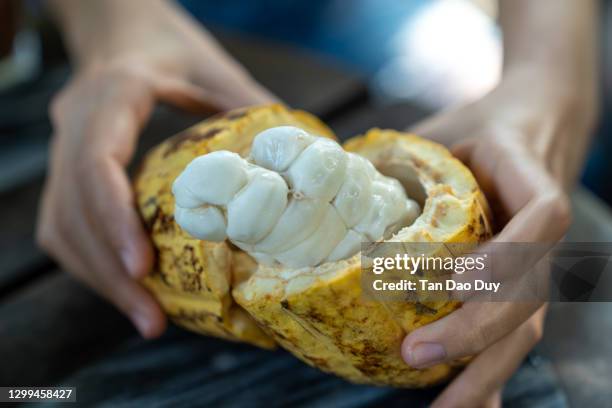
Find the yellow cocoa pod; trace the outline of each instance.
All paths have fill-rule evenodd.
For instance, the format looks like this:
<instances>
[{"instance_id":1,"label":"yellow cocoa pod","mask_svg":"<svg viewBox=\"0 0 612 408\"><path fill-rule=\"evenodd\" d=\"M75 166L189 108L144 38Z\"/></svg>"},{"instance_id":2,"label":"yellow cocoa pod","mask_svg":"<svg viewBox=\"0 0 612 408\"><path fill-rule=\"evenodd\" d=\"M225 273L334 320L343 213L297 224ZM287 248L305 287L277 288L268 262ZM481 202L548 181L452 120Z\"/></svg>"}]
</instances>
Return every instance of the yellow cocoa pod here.
<instances>
[{"instance_id":1,"label":"yellow cocoa pod","mask_svg":"<svg viewBox=\"0 0 612 408\"><path fill-rule=\"evenodd\" d=\"M420 370L409 367L400 357L400 344L406 333L442 317L460 306L457 301L437 299L425 302L380 302L363 295L361 257L359 253L347 259L298 270L260 265L248 255L228 242L215 243L197 240L185 233L173 220L174 198L171 191L174 180L194 158L213 151L226 150L247 156L254 137L265 129L285 125L299 127L310 133L334 139L333 132L313 115L278 105L268 105L241 109L211 118L167 140L147 154L135 181L138 208L158 253L156 269L144 282L151 289L174 322L193 331L268 348L280 345L308 364L358 383L412 387L425 387L449 378L462 363L443 364ZM369 159L382 174L399 180L409 196L420 202L423 212L413 224L401 229L392 241L446 243L479 243L491 237L490 216L486 200L470 171L442 146L414 135L390 130L373 129L346 142L343 148Z\"/></svg>"}]
</instances>

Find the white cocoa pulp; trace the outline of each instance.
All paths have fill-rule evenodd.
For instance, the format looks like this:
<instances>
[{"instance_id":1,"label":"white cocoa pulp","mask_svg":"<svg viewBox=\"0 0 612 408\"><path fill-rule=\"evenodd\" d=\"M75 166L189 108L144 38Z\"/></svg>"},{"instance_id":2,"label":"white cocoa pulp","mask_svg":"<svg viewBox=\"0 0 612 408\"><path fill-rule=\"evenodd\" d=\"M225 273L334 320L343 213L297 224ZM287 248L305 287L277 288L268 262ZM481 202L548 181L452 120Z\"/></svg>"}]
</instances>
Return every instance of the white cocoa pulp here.
<instances>
[{"instance_id":1,"label":"white cocoa pulp","mask_svg":"<svg viewBox=\"0 0 612 408\"><path fill-rule=\"evenodd\" d=\"M419 205L409 198L398 180L381 175L368 160L355 154L346 152L334 141L312 135L297 127L281 126L265 130L254 138L250 157L246 159L228 151L217 151L195 158L176 179L172 189L175 199L175 220L181 228L194 238L219 242L228 239L265 265L279 263L292 268L313 267L325 262L345 259L359 252L363 241L376 241L388 237L416 219L419 214Z\"/></svg>"}]
</instances>

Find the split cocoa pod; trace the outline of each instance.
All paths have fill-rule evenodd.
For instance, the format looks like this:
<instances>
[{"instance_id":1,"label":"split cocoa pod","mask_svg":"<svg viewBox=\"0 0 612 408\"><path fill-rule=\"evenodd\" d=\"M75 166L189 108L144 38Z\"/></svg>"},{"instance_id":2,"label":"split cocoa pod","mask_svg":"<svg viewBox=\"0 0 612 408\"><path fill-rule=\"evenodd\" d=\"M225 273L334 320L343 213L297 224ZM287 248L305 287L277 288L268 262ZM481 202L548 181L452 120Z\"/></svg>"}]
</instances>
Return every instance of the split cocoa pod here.
<instances>
[{"instance_id":1,"label":"split cocoa pod","mask_svg":"<svg viewBox=\"0 0 612 408\"><path fill-rule=\"evenodd\" d=\"M414 135L391 130L373 129L338 146L332 131L313 115L274 104L240 109L212 117L172 137L148 153L134 182L138 208L157 252L156 269L144 280L174 323L196 332L268 348L280 345L306 363L358 383L416 388L436 384L450 377L462 363L442 364L421 370L409 367L400 357L400 344L406 333L442 317L461 306L458 301L440 299L424 302L382 302L363 296L360 241L455 243L481 243L492 234L487 203L471 172L444 147Z\"/></svg>"}]
</instances>

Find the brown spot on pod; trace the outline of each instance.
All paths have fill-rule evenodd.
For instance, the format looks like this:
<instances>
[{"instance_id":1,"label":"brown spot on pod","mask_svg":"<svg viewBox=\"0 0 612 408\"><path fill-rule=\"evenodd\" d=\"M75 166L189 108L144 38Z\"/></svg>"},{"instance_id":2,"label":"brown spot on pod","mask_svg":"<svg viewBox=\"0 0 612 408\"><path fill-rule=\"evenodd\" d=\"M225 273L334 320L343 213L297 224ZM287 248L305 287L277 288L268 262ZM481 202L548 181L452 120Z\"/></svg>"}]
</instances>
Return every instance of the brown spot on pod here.
<instances>
[{"instance_id":1,"label":"brown spot on pod","mask_svg":"<svg viewBox=\"0 0 612 408\"><path fill-rule=\"evenodd\" d=\"M247 115L248 111L247 109L236 109L238 110L234 110L227 112L224 116L225 118L229 120L236 120L244 117Z\"/></svg>"},{"instance_id":2,"label":"brown spot on pod","mask_svg":"<svg viewBox=\"0 0 612 408\"><path fill-rule=\"evenodd\" d=\"M208 129L204 132L200 131L197 127L195 128L191 128L179 133L168 140L168 146L164 152L163 157L165 158L169 155L175 152L187 141L196 142L209 139L214 137L219 133L223 131L223 129L218 127L213 127Z\"/></svg>"},{"instance_id":3,"label":"brown spot on pod","mask_svg":"<svg viewBox=\"0 0 612 408\"><path fill-rule=\"evenodd\" d=\"M424 314L434 315L437 313L437 309L431 308L423 304L424 303L417 302L415 305L415 309L417 314L420 315L426 315Z\"/></svg>"}]
</instances>

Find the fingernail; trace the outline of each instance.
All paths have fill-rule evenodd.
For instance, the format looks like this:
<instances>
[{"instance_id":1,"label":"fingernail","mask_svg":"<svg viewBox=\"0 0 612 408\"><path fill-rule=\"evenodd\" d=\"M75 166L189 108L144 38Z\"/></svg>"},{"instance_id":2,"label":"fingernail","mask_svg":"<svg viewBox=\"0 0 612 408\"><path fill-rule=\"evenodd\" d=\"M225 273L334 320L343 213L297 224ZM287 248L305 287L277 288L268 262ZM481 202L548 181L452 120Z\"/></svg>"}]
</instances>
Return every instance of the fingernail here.
<instances>
[{"instance_id":1,"label":"fingernail","mask_svg":"<svg viewBox=\"0 0 612 408\"><path fill-rule=\"evenodd\" d=\"M144 313L140 312L136 312L132 314L131 319L133 323L136 327L139 332L144 338L148 338L150 336L151 326L152 323L150 318Z\"/></svg>"},{"instance_id":2,"label":"fingernail","mask_svg":"<svg viewBox=\"0 0 612 408\"><path fill-rule=\"evenodd\" d=\"M136 270L134 259L134 257L132 256L130 251L126 249L122 249L121 251L120 249L120 257L123 265L129 275L136 279L139 278L139 277Z\"/></svg>"},{"instance_id":3,"label":"fingernail","mask_svg":"<svg viewBox=\"0 0 612 408\"><path fill-rule=\"evenodd\" d=\"M446 358L446 351L442 345L435 343L419 343L405 353L404 354L408 364L416 368L423 368L431 366L441 362Z\"/></svg>"}]
</instances>

